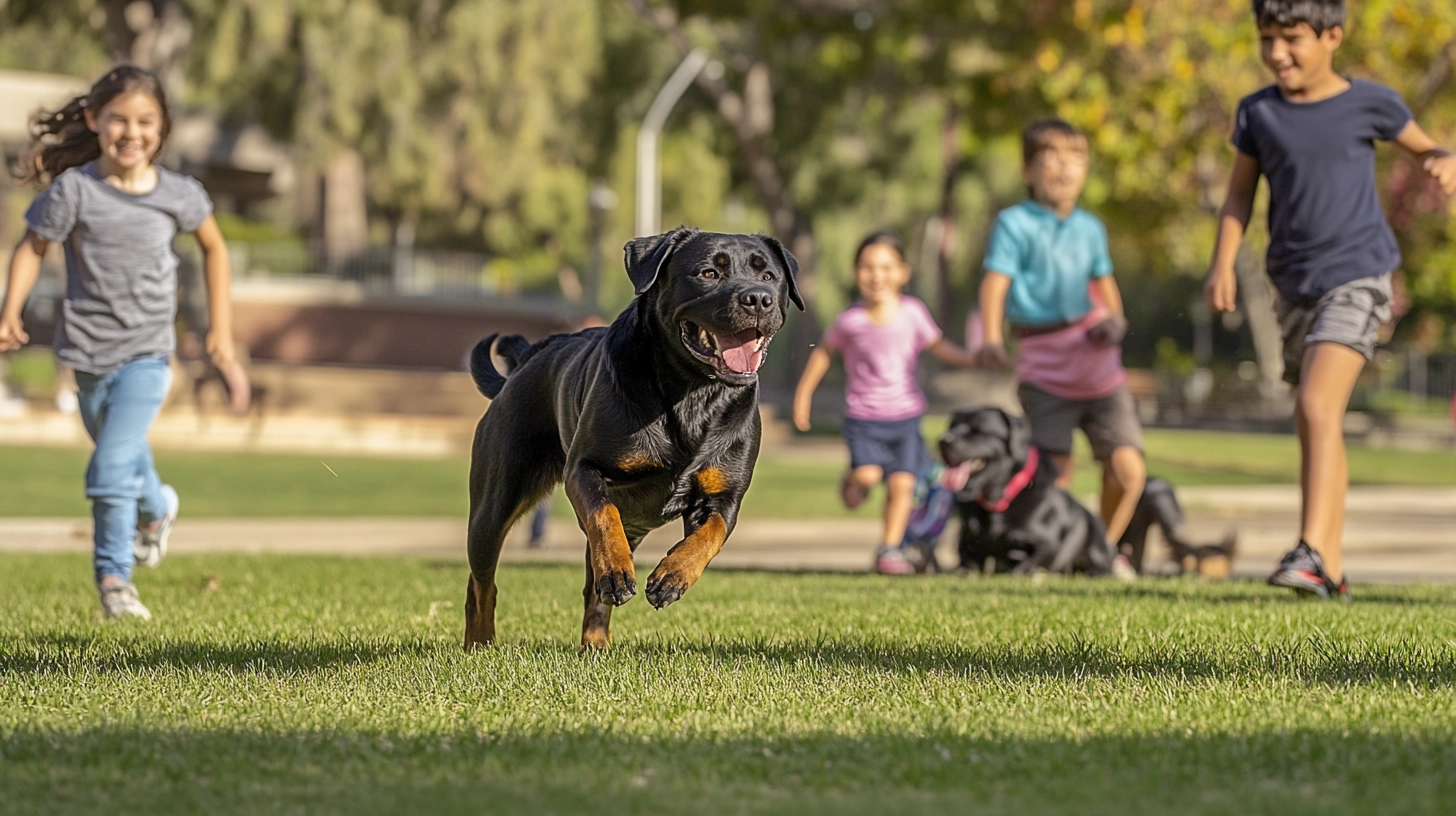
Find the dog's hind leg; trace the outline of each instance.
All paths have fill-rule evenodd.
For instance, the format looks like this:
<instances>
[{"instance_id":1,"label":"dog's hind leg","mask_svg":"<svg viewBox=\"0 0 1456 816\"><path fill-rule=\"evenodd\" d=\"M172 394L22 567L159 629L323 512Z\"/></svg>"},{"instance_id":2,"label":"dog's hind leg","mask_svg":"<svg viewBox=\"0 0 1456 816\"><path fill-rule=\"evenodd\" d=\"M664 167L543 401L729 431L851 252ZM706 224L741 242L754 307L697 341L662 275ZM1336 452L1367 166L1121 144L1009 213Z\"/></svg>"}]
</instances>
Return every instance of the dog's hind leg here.
<instances>
[{"instance_id":1,"label":"dog's hind leg","mask_svg":"<svg viewBox=\"0 0 1456 816\"><path fill-rule=\"evenodd\" d=\"M467 546L471 573L466 596L464 648L468 650L494 643L497 588L495 580L500 552L507 533L516 520L535 505L554 483L559 453L553 454L546 445L533 445L521 440L501 440L504 434L492 433L483 422L476 440L470 483L471 501Z\"/></svg>"},{"instance_id":2,"label":"dog's hind leg","mask_svg":"<svg viewBox=\"0 0 1456 816\"><path fill-rule=\"evenodd\" d=\"M466 622L464 647L467 651L479 646L491 645L495 638L495 611L497 588L493 581L484 587L472 574L468 581L465 609Z\"/></svg>"},{"instance_id":3,"label":"dog's hind leg","mask_svg":"<svg viewBox=\"0 0 1456 816\"><path fill-rule=\"evenodd\" d=\"M595 576L592 564L591 554L588 550L585 571L586 575L583 593L585 610L583 619L580 651L584 651L589 649L602 650L610 647L610 618L613 607L600 601L595 589Z\"/></svg>"}]
</instances>

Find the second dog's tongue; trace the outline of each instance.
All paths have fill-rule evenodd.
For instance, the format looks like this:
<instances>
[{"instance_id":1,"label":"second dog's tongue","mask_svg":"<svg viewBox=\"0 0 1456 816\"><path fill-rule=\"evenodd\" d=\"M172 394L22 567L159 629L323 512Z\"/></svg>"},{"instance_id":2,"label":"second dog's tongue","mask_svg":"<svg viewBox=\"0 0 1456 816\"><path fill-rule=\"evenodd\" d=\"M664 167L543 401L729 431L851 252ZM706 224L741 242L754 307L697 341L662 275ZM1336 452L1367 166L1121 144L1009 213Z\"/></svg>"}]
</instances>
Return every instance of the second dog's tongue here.
<instances>
[{"instance_id":1,"label":"second dog's tongue","mask_svg":"<svg viewBox=\"0 0 1456 816\"><path fill-rule=\"evenodd\" d=\"M758 370L764 360L764 351L755 347L759 334L754 328L734 334L715 334L714 336L724 361L731 370L740 373L752 373Z\"/></svg>"},{"instance_id":2,"label":"second dog's tongue","mask_svg":"<svg viewBox=\"0 0 1456 816\"><path fill-rule=\"evenodd\" d=\"M973 466L969 461L958 466L946 469L941 476L941 486L953 492L959 492L969 480Z\"/></svg>"}]
</instances>

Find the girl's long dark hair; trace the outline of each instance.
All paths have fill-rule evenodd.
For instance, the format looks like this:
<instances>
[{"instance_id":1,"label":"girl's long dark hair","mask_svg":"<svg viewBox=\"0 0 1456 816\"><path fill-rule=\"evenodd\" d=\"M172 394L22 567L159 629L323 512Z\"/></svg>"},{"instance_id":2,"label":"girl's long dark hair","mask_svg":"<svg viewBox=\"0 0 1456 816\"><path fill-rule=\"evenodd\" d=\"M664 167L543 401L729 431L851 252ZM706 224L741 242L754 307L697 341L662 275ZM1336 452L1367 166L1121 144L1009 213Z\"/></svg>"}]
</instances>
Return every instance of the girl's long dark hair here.
<instances>
[{"instance_id":1,"label":"girl's long dark hair","mask_svg":"<svg viewBox=\"0 0 1456 816\"><path fill-rule=\"evenodd\" d=\"M856 266L865 250L876 245L882 245L890 247L899 257L902 262L907 261L902 243L896 234L886 231L877 231L865 237L861 242L855 252L854 258Z\"/></svg>"},{"instance_id":2,"label":"girl's long dark hair","mask_svg":"<svg viewBox=\"0 0 1456 816\"><path fill-rule=\"evenodd\" d=\"M12 175L23 182L44 185L66 170L83 165L98 158L101 152L97 135L89 129L85 116L86 109L98 112L116 97L126 93L139 92L152 96L157 102L162 114L160 150L170 132L171 120L163 88L155 75L134 65L116 66L95 83L87 94L77 97L58 111L37 113L31 120L32 145L26 156L11 169Z\"/></svg>"}]
</instances>

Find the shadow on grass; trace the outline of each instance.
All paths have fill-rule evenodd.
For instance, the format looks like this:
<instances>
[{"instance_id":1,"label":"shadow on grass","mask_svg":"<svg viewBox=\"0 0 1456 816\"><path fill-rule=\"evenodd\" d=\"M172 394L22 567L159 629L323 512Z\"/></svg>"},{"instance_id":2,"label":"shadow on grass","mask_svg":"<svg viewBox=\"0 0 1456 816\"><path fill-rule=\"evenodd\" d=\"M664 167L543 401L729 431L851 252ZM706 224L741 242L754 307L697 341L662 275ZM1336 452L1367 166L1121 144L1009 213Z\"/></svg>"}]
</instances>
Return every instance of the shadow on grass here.
<instances>
[{"instance_id":1,"label":"shadow on grass","mask_svg":"<svg viewBox=\"0 0 1456 816\"><path fill-rule=\"evenodd\" d=\"M587 729L567 733L493 734L466 727L424 735L323 729L279 732L102 727L57 732L30 728L0 732L0 780L9 813L434 812L550 813L679 811L688 806L693 814L772 812L817 813L919 813L955 807L985 813L1065 812L1088 813L1237 813L1448 812L1456 803L1456 747L1448 736L1306 730L1227 735L1178 732L1123 736L987 737L953 732L844 734L817 732L792 736L652 737Z\"/></svg>"},{"instance_id":2,"label":"shadow on grass","mask_svg":"<svg viewBox=\"0 0 1456 816\"><path fill-rule=\"evenodd\" d=\"M1233 680L1257 682L1284 680L1333 687L1399 684L1423 689L1456 685L1456 651L1416 642L1368 644L1315 636L1277 643L1186 644L1171 640L1147 642L1125 649L1086 640L1076 635L1055 641L972 645L948 641L908 643L870 638L846 639L805 635L716 639L708 632L702 640L659 636L622 637L611 651L582 658L659 667L692 660L682 671L699 672L711 667L755 665L774 670L955 677L1016 685L1048 681L1130 680L1151 684ZM158 668L218 674L298 674L404 658L423 663L466 659L454 643L388 640L373 643L314 641L264 641L224 645L200 642L101 644L73 636L31 637L22 648L0 651L0 680L36 673L116 675ZM481 671L489 671L491 661L533 660L576 650L574 644L555 638L513 642L507 637L501 649L483 653Z\"/></svg>"},{"instance_id":3,"label":"shadow on grass","mask_svg":"<svg viewBox=\"0 0 1456 816\"><path fill-rule=\"evenodd\" d=\"M1441 688L1456 683L1456 653L1417 643L1367 645L1314 637L1288 643L1190 646L1164 640L1125 651L1073 637L1068 642L999 644L982 647L837 641L774 643L736 641L726 642L631 643L617 647L628 654L638 653L654 659L694 653L730 665L750 660L770 665L814 667L832 671L866 670L891 674L920 673L998 680L1013 684L1040 681L1132 680L1150 683L1180 683L1198 680L1262 682L1281 679L1328 686L1409 684L1421 688Z\"/></svg>"},{"instance_id":4,"label":"shadow on grass","mask_svg":"<svg viewBox=\"0 0 1456 816\"><path fill-rule=\"evenodd\" d=\"M49 633L29 636L14 650L0 649L0 675L36 672L67 672L79 666L99 674L128 673L143 669L162 668L253 673L308 672L344 665L366 664L402 656L420 655L434 648L418 642L335 642L322 639L310 642L261 640L222 644L208 642L139 640L120 642L73 635Z\"/></svg>"}]
</instances>

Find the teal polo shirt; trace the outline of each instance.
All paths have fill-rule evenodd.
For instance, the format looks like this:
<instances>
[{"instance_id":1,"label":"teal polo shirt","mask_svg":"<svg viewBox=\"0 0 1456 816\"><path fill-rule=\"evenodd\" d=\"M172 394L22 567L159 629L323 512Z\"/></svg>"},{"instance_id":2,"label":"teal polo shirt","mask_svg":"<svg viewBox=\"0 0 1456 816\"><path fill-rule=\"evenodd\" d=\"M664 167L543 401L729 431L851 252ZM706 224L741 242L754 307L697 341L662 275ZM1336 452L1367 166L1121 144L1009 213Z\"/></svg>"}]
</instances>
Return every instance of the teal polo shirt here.
<instances>
[{"instance_id":1,"label":"teal polo shirt","mask_svg":"<svg viewBox=\"0 0 1456 816\"><path fill-rule=\"evenodd\" d=\"M1078 207L1062 220L1055 212L1031 200L1027 200L1000 212L985 256L984 269L1009 276L1011 281L1006 304L1006 316L1012 324L1033 327L1076 321L1089 313L1093 306L1087 289L1091 280L1109 275L1113 272L1105 227L1097 217Z\"/></svg>"}]
</instances>

